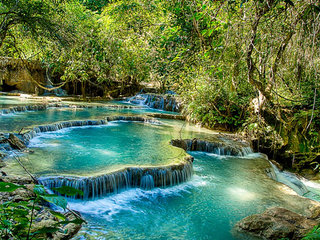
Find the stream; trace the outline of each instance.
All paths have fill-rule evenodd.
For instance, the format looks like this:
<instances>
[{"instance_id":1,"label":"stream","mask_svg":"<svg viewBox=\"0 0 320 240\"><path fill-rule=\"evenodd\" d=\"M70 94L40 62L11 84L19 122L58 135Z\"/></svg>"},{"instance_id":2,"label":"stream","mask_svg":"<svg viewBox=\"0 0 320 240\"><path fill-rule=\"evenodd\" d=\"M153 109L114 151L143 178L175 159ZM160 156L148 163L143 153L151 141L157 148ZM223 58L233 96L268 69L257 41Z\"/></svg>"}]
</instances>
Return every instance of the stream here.
<instances>
[{"instance_id":1,"label":"stream","mask_svg":"<svg viewBox=\"0 0 320 240\"><path fill-rule=\"evenodd\" d=\"M190 155L194 158L192 173L184 178L179 175L174 183L158 185L150 182L157 181L153 175L143 173L140 178L145 177L146 184L128 184L117 187L117 191L100 194L88 194L88 198L78 199L68 199L70 208L79 211L88 222L73 239L93 239L253 239L232 230L236 222L249 215L262 212L270 207L277 206L283 207L302 214L308 203L298 195L310 194L311 188L318 189L316 185L279 171L271 165L265 155L248 151L244 156L224 155L223 151L208 152L198 151L186 151L170 145L170 139L188 139L199 138L217 142L217 132L200 128L192 124L177 120L158 119L157 125L147 122L112 121L100 126L87 126L64 128L60 130L39 133L29 141L28 146L35 153L23 154L21 158L27 168L38 177L44 179L51 176L81 179L96 176L130 167L143 168L174 164L182 157ZM71 120L103 119L107 116L130 116L158 112L171 113L146 107L136 108L62 108L56 107L38 111L27 111L0 115L0 131L5 133L36 126ZM14 160L9 158L7 162L6 172L19 175L24 173ZM5 108L14 104L26 104L11 97L1 96L0 107ZM279 182L273 180L266 173L266 168L273 172ZM230 144L228 139L219 140ZM231 143L240 148L244 146Z\"/></svg>"}]
</instances>

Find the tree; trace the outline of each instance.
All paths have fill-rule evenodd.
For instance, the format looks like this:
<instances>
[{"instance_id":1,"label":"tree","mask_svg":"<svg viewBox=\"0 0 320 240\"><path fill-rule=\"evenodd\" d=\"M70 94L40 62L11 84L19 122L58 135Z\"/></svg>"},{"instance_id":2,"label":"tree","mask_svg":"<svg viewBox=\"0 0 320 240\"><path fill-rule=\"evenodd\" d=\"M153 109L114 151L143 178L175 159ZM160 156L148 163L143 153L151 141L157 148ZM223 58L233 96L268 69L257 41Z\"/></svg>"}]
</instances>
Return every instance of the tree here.
<instances>
[{"instance_id":1,"label":"tree","mask_svg":"<svg viewBox=\"0 0 320 240\"><path fill-rule=\"evenodd\" d=\"M38 38L41 36L49 37L51 39L57 40L63 43L67 42L65 36L61 30L60 26L54 17L56 13L61 14L62 8L61 10L60 4L55 1L29 0L3 0L0 4L0 49L7 36L14 37L11 31L15 28L19 28L20 31L29 32L34 38Z\"/></svg>"}]
</instances>

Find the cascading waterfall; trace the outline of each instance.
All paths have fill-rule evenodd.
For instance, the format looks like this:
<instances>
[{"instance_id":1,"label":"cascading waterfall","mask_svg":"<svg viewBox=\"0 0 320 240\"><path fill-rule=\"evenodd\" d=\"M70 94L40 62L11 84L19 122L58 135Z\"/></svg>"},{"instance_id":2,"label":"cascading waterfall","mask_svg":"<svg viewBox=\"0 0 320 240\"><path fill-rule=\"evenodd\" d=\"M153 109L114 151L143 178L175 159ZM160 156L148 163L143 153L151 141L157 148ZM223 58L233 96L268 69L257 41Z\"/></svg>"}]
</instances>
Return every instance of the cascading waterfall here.
<instances>
[{"instance_id":1,"label":"cascading waterfall","mask_svg":"<svg viewBox=\"0 0 320 240\"><path fill-rule=\"evenodd\" d=\"M38 133L42 133L47 132L56 131L60 130L64 128L75 127L85 126L96 125L103 125L107 124L107 121L105 120L80 120L78 121L72 121L62 122L54 124L41 126L34 127L33 129L22 135L25 142L27 142L31 139L35 137Z\"/></svg>"},{"instance_id":2,"label":"cascading waterfall","mask_svg":"<svg viewBox=\"0 0 320 240\"><path fill-rule=\"evenodd\" d=\"M9 114L20 112L35 111L40 111L45 110L47 109L47 105L30 105L28 106L17 106L4 109L1 109L0 111L0 115Z\"/></svg>"},{"instance_id":3,"label":"cascading waterfall","mask_svg":"<svg viewBox=\"0 0 320 240\"><path fill-rule=\"evenodd\" d=\"M107 116L105 119L108 121L127 121L138 122L142 122L147 123L160 125L161 123L161 122L153 118L137 116Z\"/></svg>"},{"instance_id":4,"label":"cascading waterfall","mask_svg":"<svg viewBox=\"0 0 320 240\"><path fill-rule=\"evenodd\" d=\"M40 183L51 189L64 186L69 186L82 191L84 196L76 196L76 198L89 199L93 199L104 196L111 193L117 193L125 189L132 188L139 188L147 190L157 187L163 188L176 185L188 181L191 177L193 173L193 169L192 165L193 157L188 156L178 162L170 165L150 167L126 167L121 170L104 174L97 176L88 177L66 176L48 176L40 178ZM33 129L23 134L23 139L27 142L39 133L57 131L64 128L107 124L110 121L130 121L157 124L162 123L153 118L138 116L108 116L103 120L94 120L72 121L61 122L54 124L34 127ZM188 151L202 151L225 155L242 156L252 152L250 147L244 144L239 147L234 147L223 141L211 142L195 139L188 139L184 140L172 140L171 145L182 148Z\"/></svg>"},{"instance_id":5,"label":"cascading waterfall","mask_svg":"<svg viewBox=\"0 0 320 240\"><path fill-rule=\"evenodd\" d=\"M56 177L45 177L40 179L42 184L52 189L63 186L70 186L82 191L85 195L76 197L86 199L92 199L103 196L110 193L117 193L124 189L133 188L151 189L155 187L165 187L177 185L190 179L193 172L192 164L193 158L191 157L186 157L184 162L177 165L171 165L164 167L149 167L143 168L129 167L117 172L94 177L66 177L62 176ZM249 146L244 145L240 147L232 147L222 142L211 142L200 140L187 140L172 140L171 143L174 146L183 148L188 151L202 151L214 153L222 155L243 156L253 152ZM146 119L139 117L106 117L108 121L120 120L143 121Z\"/></svg>"},{"instance_id":6,"label":"cascading waterfall","mask_svg":"<svg viewBox=\"0 0 320 240\"><path fill-rule=\"evenodd\" d=\"M237 146L235 145L230 145L223 142L214 142L196 139L175 139L171 141L171 145L182 148L187 151L200 151L212 153L219 155L241 156L245 156L253 152L250 146L246 145Z\"/></svg>"},{"instance_id":7,"label":"cascading waterfall","mask_svg":"<svg viewBox=\"0 0 320 240\"><path fill-rule=\"evenodd\" d=\"M272 166L271 173L268 174L269 176L270 177L276 181L280 182L290 187L291 188L300 195L302 196L309 192L309 191L302 181L294 174L286 171L280 171L271 161L270 164Z\"/></svg>"},{"instance_id":8,"label":"cascading waterfall","mask_svg":"<svg viewBox=\"0 0 320 240\"><path fill-rule=\"evenodd\" d=\"M122 170L94 177L69 177L65 176L49 177L44 177L39 180L42 184L50 189L63 186L69 186L80 190L85 194L77 198L90 199L103 196L109 193L119 192L120 191L132 187L139 187L143 189L151 189L155 187L164 187L177 185L190 179L193 173L192 164L193 157L187 156L178 164L176 163L171 165L155 167L128 167ZM61 122L54 124L34 127L33 129L23 134L23 139L27 142L39 133L57 131L64 128L85 126L98 125L104 125L108 123L108 121L129 121L156 124L162 123L152 118L148 118L139 116L108 116L103 120L95 120L73 121Z\"/></svg>"},{"instance_id":9,"label":"cascading waterfall","mask_svg":"<svg viewBox=\"0 0 320 240\"><path fill-rule=\"evenodd\" d=\"M162 188L176 185L185 182L190 179L193 173L192 163L193 157L187 157L184 163L177 165L173 165L165 167L141 168L130 167L123 170L108 174L95 177L66 177L62 176L56 177L43 177L39 179L43 185L51 189L65 186L69 186L82 191L83 192L83 196L78 195L77 198L88 199L92 199L104 196L110 193L117 193L124 189L133 188L151 189L155 187L162 187Z\"/></svg>"},{"instance_id":10,"label":"cascading waterfall","mask_svg":"<svg viewBox=\"0 0 320 240\"><path fill-rule=\"evenodd\" d=\"M152 176L149 174L146 175L141 178L140 188L143 189L149 190L154 188L155 186L153 176Z\"/></svg>"},{"instance_id":11,"label":"cascading waterfall","mask_svg":"<svg viewBox=\"0 0 320 240\"><path fill-rule=\"evenodd\" d=\"M105 125L110 121L131 121L148 123L153 124L161 124L161 122L155 119L138 116L108 116L103 120L83 120L71 121L61 122L54 124L39 126L35 127L31 130L27 132L22 135L23 139L27 142L31 139L35 137L38 133L42 133L47 132L56 131L60 130L64 128L77 127L85 126L98 125Z\"/></svg>"},{"instance_id":12,"label":"cascading waterfall","mask_svg":"<svg viewBox=\"0 0 320 240\"><path fill-rule=\"evenodd\" d=\"M128 102L135 104L147 106L151 108L160 109L168 111L179 112L181 107L179 103L177 101L175 97L176 96L170 95L148 94L136 94L138 95L132 97L128 99Z\"/></svg>"},{"instance_id":13,"label":"cascading waterfall","mask_svg":"<svg viewBox=\"0 0 320 240\"><path fill-rule=\"evenodd\" d=\"M50 103L52 104L31 105L21 106L17 106L4 109L0 109L0 115L3 115L16 113L20 112L37 111L43 111L52 108L64 108L79 109L92 108L113 109L137 109L141 108L137 106L125 105L81 105L67 104L55 103Z\"/></svg>"}]
</instances>

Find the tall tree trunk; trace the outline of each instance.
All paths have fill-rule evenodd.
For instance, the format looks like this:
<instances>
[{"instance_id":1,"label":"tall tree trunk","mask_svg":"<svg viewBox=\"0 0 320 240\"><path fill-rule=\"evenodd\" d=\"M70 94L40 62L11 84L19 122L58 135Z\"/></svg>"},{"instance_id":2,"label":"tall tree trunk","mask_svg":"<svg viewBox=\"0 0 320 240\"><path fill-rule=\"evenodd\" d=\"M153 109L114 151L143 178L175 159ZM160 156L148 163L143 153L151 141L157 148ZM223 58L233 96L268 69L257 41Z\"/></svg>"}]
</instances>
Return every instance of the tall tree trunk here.
<instances>
[{"instance_id":1,"label":"tall tree trunk","mask_svg":"<svg viewBox=\"0 0 320 240\"><path fill-rule=\"evenodd\" d=\"M81 84L82 95L83 99L86 99L86 82L82 81Z\"/></svg>"}]
</instances>

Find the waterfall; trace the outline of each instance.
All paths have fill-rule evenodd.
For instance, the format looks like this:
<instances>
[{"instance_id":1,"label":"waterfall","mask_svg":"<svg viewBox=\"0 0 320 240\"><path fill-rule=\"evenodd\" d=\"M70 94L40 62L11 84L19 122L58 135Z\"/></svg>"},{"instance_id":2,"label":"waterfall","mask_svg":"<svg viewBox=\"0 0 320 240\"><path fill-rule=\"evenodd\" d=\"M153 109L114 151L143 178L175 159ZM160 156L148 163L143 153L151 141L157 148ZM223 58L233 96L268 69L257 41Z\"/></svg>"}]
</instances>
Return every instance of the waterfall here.
<instances>
[{"instance_id":1,"label":"waterfall","mask_svg":"<svg viewBox=\"0 0 320 240\"><path fill-rule=\"evenodd\" d=\"M190 179L193 173L192 163L193 157L187 157L184 163L177 165L173 165L164 167L142 168L130 167L120 171L95 177L66 177L62 176L54 177L43 177L39 179L41 184L51 189L64 186L69 186L82 191L84 196L76 196L76 198L88 199L92 199L104 196L110 193L117 193L125 189L139 187L143 189L151 189L155 187L165 187L177 185Z\"/></svg>"},{"instance_id":2,"label":"waterfall","mask_svg":"<svg viewBox=\"0 0 320 240\"><path fill-rule=\"evenodd\" d=\"M22 136L26 143L27 142L33 138L39 133L47 132L56 131L60 130L64 128L75 127L85 126L96 125L103 125L107 124L107 121L103 120L79 120L77 121L70 121L62 122L54 124L48 125L39 126L35 127L31 130L23 134Z\"/></svg>"},{"instance_id":3,"label":"waterfall","mask_svg":"<svg viewBox=\"0 0 320 240\"><path fill-rule=\"evenodd\" d=\"M143 189L149 190L154 188L155 185L154 182L153 176L152 176L148 174L144 176L141 179L140 188Z\"/></svg>"},{"instance_id":4,"label":"waterfall","mask_svg":"<svg viewBox=\"0 0 320 240\"><path fill-rule=\"evenodd\" d=\"M212 141L208 141L196 139L182 139L184 140L177 139L173 139L175 140L171 140L171 144L174 146L182 148L187 151L200 151L212 153L219 155L241 156L244 156L249 154L252 153L252 149L247 145L240 144L236 142L234 142L231 144L226 144L225 142L219 141L214 142Z\"/></svg>"},{"instance_id":5,"label":"waterfall","mask_svg":"<svg viewBox=\"0 0 320 240\"><path fill-rule=\"evenodd\" d=\"M302 196L309 192L309 191L302 181L298 178L298 176L292 173L285 171L280 171L271 161L270 164L272 167L273 173L269 174L268 175L273 179L286 185L291 188L300 195Z\"/></svg>"},{"instance_id":6,"label":"waterfall","mask_svg":"<svg viewBox=\"0 0 320 240\"><path fill-rule=\"evenodd\" d=\"M12 107L0 110L1 115L8 114L16 113L18 112L35 111L39 111L47 109L47 105L43 105L45 104L41 105L36 105L18 106Z\"/></svg>"},{"instance_id":7,"label":"waterfall","mask_svg":"<svg viewBox=\"0 0 320 240\"><path fill-rule=\"evenodd\" d=\"M137 106L125 105L83 105L69 104L55 103L52 103L48 104L32 105L18 106L2 109L0 109L0 115L10 114L14 113L32 111L42 111L46 110L50 108L62 108L81 109L90 108L90 109L94 108L109 109L137 109L141 108Z\"/></svg>"},{"instance_id":8,"label":"waterfall","mask_svg":"<svg viewBox=\"0 0 320 240\"><path fill-rule=\"evenodd\" d=\"M181 104L179 103L174 95L170 95L150 94L137 94L137 95L127 99L127 101L133 104L142 105L147 106L151 108L159 109L168 111L179 112L181 111Z\"/></svg>"},{"instance_id":9,"label":"waterfall","mask_svg":"<svg viewBox=\"0 0 320 240\"><path fill-rule=\"evenodd\" d=\"M190 179L193 173L193 169L192 165L193 157L187 156L178 163L165 166L153 167L128 167L119 171L92 177L77 177L71 176L43 177L39 179L43 185L51 189L63 186L69 186L82 191L84 196L76 196L77 198L92 199L103 196L110 193L116 193L128 188L137 187L144 189L151 189L155 187L164 187L173 186L185 182ZM98 125L104 125L108 123L108 121L132 121L155 124L162 123L150 117L134 116L108 116L103 120L89 120L69 121L35 127L22 135L22 137L26 143L38 134L46 132L57 131L64 128L85 126Z\"/></svg>"},{"instance_id":10,"label":"waterfall","mask_svg":"<svg viewBox=\"0 0 320 240\"><path fill-rule=\"evenodd\" d=\"M35 137L38 133L42 133L47 132L56 131L60 130L64 128L75 127L87 126L96 125L106 125L108 121L128 121L141 122L160 125L162 123L161 122L153 118L144 117L138 116L108 116L103 120L83 120L71 121L61 122L54 124L39 126L35 127L31 130L23 134L22 136L26 144L30 139L31 139Z\"/></svg>"},{"instance_id":11,"label":"waterfall","mask_svg":"<svg viewBox=\"0 0 320 240\"><path fill-rule=\"evenodd\" d=\"M153 124L160 125L161 123L161 122L151 117L133 116L107 116L105 119L108 121L124 121L141 122Z\"/></svg>"}]
</instances>

